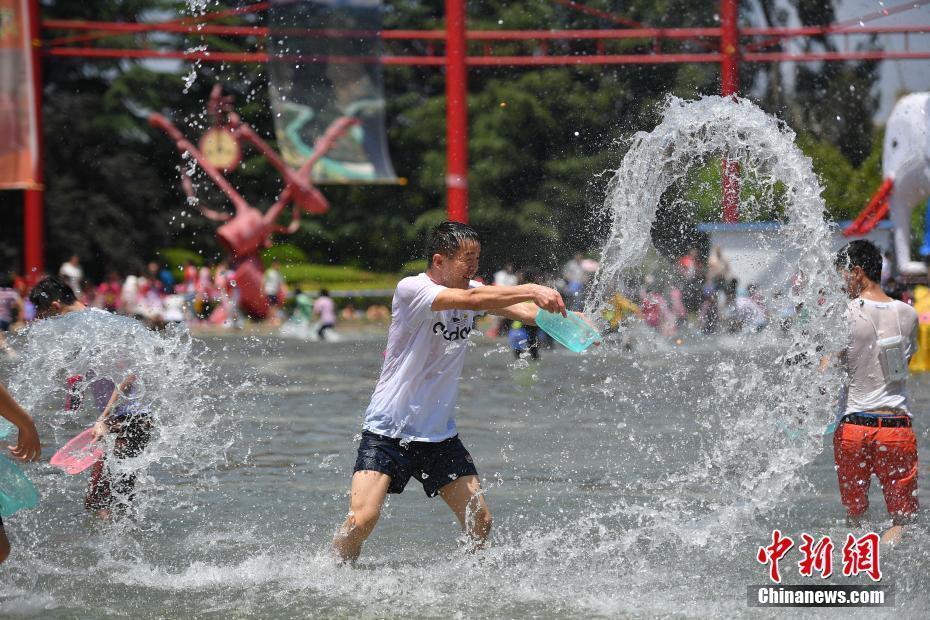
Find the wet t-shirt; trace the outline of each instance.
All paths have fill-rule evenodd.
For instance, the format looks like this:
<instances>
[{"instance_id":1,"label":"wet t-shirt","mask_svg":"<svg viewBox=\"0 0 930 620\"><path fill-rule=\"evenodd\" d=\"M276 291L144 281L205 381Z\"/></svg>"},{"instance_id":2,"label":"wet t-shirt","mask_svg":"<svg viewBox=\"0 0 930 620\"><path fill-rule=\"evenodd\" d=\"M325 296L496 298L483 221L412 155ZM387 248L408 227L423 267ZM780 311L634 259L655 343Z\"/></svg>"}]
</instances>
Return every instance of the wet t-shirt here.
<instances>
[{"instance_id":1,"label":"wet t-shirt","mask_svg":"<svg viewBox=\"0 0 930 620\"><path fill-rule=\"evenodd\" d=\"M433 312L430 307L437 295L447 287L434 283L425 273L401 280L393 296L392 317L383 367L366 414L364 429L381 435L415 441L440 442L457 434L454 413L467 342L477 317L484 313L474 311L452 310ZM471 289L481 285L476 282L470 282Z\"/></svg>"},{"instance_id":2,"label":"wet t-shirt","mask_svg":"<svg viewBox=\"0 0 930 620\"><path fill-rule=\"evenodd\" d=\"M887 380L881 364L879 340L898 336L902 336L905 360L909 362L917 348L918 317L916 311L910 306L900 301L878 302L858 298L848 302L847 317L850 333L846 354L847 378L845 407L841 407L841 415L884 408L894 408L908 411L908 398L905 379L894 381Z\"/></svg>"}]
</instances>

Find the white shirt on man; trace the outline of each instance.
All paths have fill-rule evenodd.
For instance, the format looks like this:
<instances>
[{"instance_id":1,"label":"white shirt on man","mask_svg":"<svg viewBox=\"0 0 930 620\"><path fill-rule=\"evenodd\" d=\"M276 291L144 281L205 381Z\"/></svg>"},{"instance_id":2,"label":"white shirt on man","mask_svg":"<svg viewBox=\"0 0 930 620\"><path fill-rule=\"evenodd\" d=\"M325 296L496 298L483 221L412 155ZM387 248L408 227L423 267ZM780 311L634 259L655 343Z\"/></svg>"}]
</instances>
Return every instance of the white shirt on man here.
<instances>
[{"instance_id":1,"label":"white shirt on man","mask_svg":"<svg viewBox=\"0 0 930 620\"><path fill-rule=\"evenodd\" d=\"M466 310L433 311L431 307L435 298L445 287L432 281L425 273L400 280L392 301L392 320L381 374L366 413L364 430L385 436L413 441L440 442L457 435L454 415L460 378L462 372L467 341L477 318L482 312ZM471 281L470 289L482 285Z\"/></svg>"},{"instance_id":2,"label":"white shirt on man","mask_svg":"<svg viewBox=\"0 0 930 620\"><path fill-rule=\"evenodd\" d=\"M62 264L59 270L59 276L66 281L76 295L81 293L81 285L83 278L83 271L81 267L68 261Z\"/></svg>"},{"instance_id":3,"label":"white shirt on man","mask_svg":"<svg viewBox=\"0 0 930 620\"><path fill-rule=\"evenodd\" d=\"M882 366L879 340L899 336L903 337L903 351L906 364L917 350L918 315L912 307L900 301L879 302L858 298L850 301L847 306L847 318L850 334L849 343L846 349L846 365L848 376L845 407L840 407L840 415L882 409L899 409L909 414L906 378L895 381L886 379Z\"/></svg>"},{"instance_id":4,"label":"white shirt on man","mask_svg":"<svg viewBox=\"0 0 930 620\"><path fill-rule=\"evenodd\" d=\"M263 278L263 290L265 294L270 296L272 295L277 296L280 294L284 280L282 274L276 269L272 267L265 271Z\"/></svg>"},{"instance_id":5,"label":"white shirt on man","mask_svg":"<svg viewBox=\"0 0 930 620\"><path fill-rule=\"evenodd\" d=\"M506 269L502 269L494 273L494 285L499 286L516 286L519 282L516 274Z\"/></svg>"}]
</instances>

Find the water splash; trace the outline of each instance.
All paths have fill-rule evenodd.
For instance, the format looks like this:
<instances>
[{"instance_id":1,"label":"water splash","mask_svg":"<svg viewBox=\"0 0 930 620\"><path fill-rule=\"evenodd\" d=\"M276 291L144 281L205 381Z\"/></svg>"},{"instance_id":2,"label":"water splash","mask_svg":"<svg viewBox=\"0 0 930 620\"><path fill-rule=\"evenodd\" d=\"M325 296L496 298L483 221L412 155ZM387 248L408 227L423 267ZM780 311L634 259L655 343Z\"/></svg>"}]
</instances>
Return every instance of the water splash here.
<instances>
[{"instance_id":1,"label":"water splash","mask_svg":"<svg viewBox=\"0 0 930 620\"><path fill-rule=\"evenodd\" d=\"M131 374L136 382L121 397L124 406L138 412L147 412L154 424L152 438L143 453L137 457L111 461L110 466L115 473L134 473L139 477L143 500L137 502L137 517L144 518L146 505L165 502L171 495L171 478L191 478L222 461L234 435L220 436L221 407L214 395L204 390L204 386L214 381L185 327L171 324L164 332L154 332L136 320L98 310L85 310L34 323L23 333L24 347L12 374L11 390L22 405L51 430L51 443L58 447L97 418L114 390ZM56 480L56 492L72 486L70 478ZM66 411L63 405L68 399L80 404L76 410Z\"/></svg>"},{"instance_id":2,"label":"water splash","mask_svg":"<svg viewBox=\"0 0 930 620\"><path fill-rule=\"evenodd\" d=\"M783 296L792 307L805 309L803 315L776 334L741 334L717 339L716 348L740 353L738 363L725 354L699 372L709 380L714 398L695 402L693 394L681 393L682 405L694 408L695 417L715 438L698 447L688 468L671 475L663 471L663 480L645 480L627 487L631 491L665 499L683 490L704 497L719 496L720 484L728 490L711 511L696 507L673 511L662 505L663 520L655 525L678 537L704 540L734 528L737 523L776 506L797 483L799 470L820 452L822 430L832 418L839 378L834 371L817 372L820 354L840 349L845 332L838 312L843 306L832 263L831 228L823 219L822 188L809 160L794 143L794 132L747 100L713 97L688 102L673 97L665 105L661 122L653 131L637 133L609 185L603 210L610 227L601 255L601 267L586 303L588 312L598 314L603 303L632 272L640 271L652 248L651 233L661 199L673 185L687 181L689 171L717 157L739 163L743 178L752 177L758 192L740 205L741 215L751 219L761 213L779 212L778 243L763 249L770 254L779 253L786 268L765 292L769 298ZM696 372L682 352L679 368L665 377L668 390L694 384L690 379ZM684 447L684 442L671 438L666 448ZM786 427L810 432L785 433ZM707 529L694 528L696 518ZM642 505L629 508L641 514Z\"/></svg>"}]
</instances>

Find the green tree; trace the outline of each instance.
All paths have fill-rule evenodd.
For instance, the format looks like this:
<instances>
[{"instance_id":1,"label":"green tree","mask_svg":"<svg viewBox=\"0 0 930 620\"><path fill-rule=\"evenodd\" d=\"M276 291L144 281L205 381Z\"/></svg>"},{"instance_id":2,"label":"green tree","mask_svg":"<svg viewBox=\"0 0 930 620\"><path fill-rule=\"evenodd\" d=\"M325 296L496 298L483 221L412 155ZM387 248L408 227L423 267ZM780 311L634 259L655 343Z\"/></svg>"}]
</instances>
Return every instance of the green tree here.
<instances>
[{"instance_id":1,"label":"green tree","mask_svg":"<svg viewBox=\"0 0 930 620\"><path fill-rule=\"evenodd\" d=\"M190 65L123 60L57 59L45 61L45 122L49 264L55 267L74 250L81 254L91 276L99 279L107 268L136 269L162 247L188 247L212 262L222 255L214 239L216 224L202 219L180 190L180 159L169 138L147 125L148 112L158 111L170 117L195 141L205 128L204 104L215 82L235 96L239 114L273 143L273 128L264 66L200 63L189 85ZM688 98L719 92L718 67L707 65L614 66L549 69L498 68L469 71L470 192L471 220L484 236L485 273L510 258L519 266L554 266L576 251L596 247L601 227L590 217L602 199L606 172L618 166L626 137L656 124L662 101L669 93ZM424 233L445 215L445 108L443 71L428 67L388 67L384 70L389 142L395 168L408 183L395 186L327 186L322 189L334 207L327 215L304 217L292 241L312 260L389 271L421 256ZM871 189L879 145L870 133L871 73L856 66L839 65L839 74L829 73L817 85L782 104L762 98L766 106L790 120L826 183L828 209L835 214L856 212ZM469 27L474 29L579 28L617 27L613 22L546 1L469 0ZM588 0L585 5L659 27L706 26L719 8L717 0ZM52 0L43 4L44 17L153 22L185 14L187 5L167 0L88 0L80 3ZM229 178L251 204L265 210L281 190L280 177L250 149L241 168ZM420 29L441 27L444 19L442 2L392 0L385 4L384 28ZM211 49L250 49L261 40L196 35L160 35L159 43L179 50L207 43ZM198 199L214 208L226 208L227 200L198 173ZM609 42L608 52L650 51L652 40ZM743 64L743 84L764 84L767 67ZM136 48L146 42L140 34L107 39L106 46ZM553 52L569 54L592 50L591 42L554 43ZM495 49L495 53L532 52L535 42L522 42ZM689 200L711 204L715 197L692 189ZM263 23L260 14L228 20L228 23ZM711 162L697 177L719 175L719 166ZM840 114L847 132L832 123L825 113ZM811 104L818 92L836 102ZM818 10L833 9L829 0L817 0ZM220 10L238 3L211 3L210 10ZM7 227L0 235L19 235L19 227ZM806 23L827 19L813 10ZM863 97L848 99L851 84Z\"/></svg>"}]
</instances>

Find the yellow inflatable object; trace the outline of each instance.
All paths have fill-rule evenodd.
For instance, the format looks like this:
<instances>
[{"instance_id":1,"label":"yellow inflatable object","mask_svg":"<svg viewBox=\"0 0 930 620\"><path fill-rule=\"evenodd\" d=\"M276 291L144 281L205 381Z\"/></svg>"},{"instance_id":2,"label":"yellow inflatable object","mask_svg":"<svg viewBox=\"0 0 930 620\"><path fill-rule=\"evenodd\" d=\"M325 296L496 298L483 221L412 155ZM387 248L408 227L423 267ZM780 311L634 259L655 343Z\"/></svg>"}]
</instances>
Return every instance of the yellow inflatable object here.
<instances>
[{"instance_id":1,"label":"yellow inflatable object","mask_svg":"<svg viewBox=\"0 0 930 620\"><path fill-rule=\"evenodd\" d=\"M914 290L914 308L917 312L919 321L918 332L918 349L910 361L909 370L914 373L930 371L930 289L925 286L916 286Z\"/></svg>"},{"instance_id":2,"label":"yellow inflatable object","mask_svg":"<svg viewBox=\"0 0 930 620\"><path fill-rule=\"evenodd\" d=\"M610 325L614 329L618 329L621 321L628 316L632 315L641 316L641 310L633 301L617 292L608 302L608 307L604 309L602 316Z\"/></svg>"}]
</instances>

